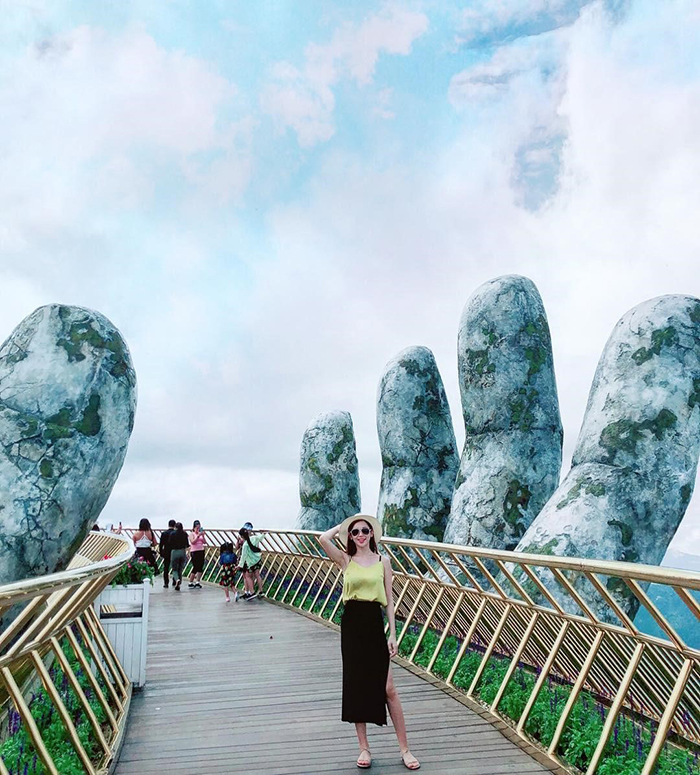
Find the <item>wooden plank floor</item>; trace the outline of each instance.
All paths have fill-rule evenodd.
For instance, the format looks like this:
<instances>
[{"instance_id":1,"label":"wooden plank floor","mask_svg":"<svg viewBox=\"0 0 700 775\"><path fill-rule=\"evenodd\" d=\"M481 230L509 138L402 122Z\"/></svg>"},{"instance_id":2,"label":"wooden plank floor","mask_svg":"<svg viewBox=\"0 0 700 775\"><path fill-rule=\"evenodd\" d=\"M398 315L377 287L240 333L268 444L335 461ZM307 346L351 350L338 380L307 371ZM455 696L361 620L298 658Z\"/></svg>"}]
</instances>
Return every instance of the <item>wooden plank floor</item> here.
<instances>
[{"instance_id":1,"label":"wooden plank floor","mask_svg":"<svg viewBox=\"0 0 700 775\"><path fill-rule=\"evenodd\" d=\"M317 773L358 773L354 763L358 750L353 727L340 721L341 669L339 634L315 622L262 600L225 604L222 590L210 588L177 592L154 587L151 602L146 689L134 694L125 742L116 771L117 775L245 773L249 775L287 775ZM491 725L430 684L394 664L394 676L405 711L412 750L422 760L421 772L443 775L498 775L542 773L548 770L499 734ZM369 729L374 762L371 772L386 775L404 773L392 727Z\"/></svg>"}]
</instances>

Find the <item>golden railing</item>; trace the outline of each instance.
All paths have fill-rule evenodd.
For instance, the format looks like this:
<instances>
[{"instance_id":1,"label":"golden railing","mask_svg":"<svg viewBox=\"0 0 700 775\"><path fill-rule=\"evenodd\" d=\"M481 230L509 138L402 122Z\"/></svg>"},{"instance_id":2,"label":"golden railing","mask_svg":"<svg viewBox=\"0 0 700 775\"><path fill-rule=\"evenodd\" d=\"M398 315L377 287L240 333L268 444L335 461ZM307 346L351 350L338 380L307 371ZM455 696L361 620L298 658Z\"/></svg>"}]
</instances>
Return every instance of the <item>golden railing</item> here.
<instances>
[{"instance_id":1,"label":"golden railing","mask_svg":"<svg viewBox=\"0 0 700 775\"><path fill-rule=\"evenodd\" d=\"M696 644L688 645L645 591L650 582L671 588L689 618L700 620L700 574L628 563L604 562L507 552L385 537L380 546L392 562L399 646L406 664L496 724L509 737L538 758L566 770L577 771L572 762L564 760L560 746L578 712L578 704L592 697L601 713L601 728L594 749L586 754L584 769L591 775L599 769L620 720L647 729L639 772L650 775L663 757L672 757L680 751L695 752L695 759L687 759L693 772L700 743L700 652ZM341 607L342 573L327 559L318 542L318 533L307 531L264 531L262 541L266 597L300 611L335 628ZM529 721L547 693L557 695L556 727L540 740L529 730ZM209 530L204 580L218 582L218 544L238 539L236 531ZM630 602L647 610L665 637L656 637L641 631L628 613ZM507 715L502 708L516 688L523 696L515 718ZM497 684L491 686L487 703L483 685L491 665L499 666Z\"/></svg>"},{"instance_id":2,"label":"golden railing","mask_svg":"<svg viewBox=\"0 0 700 775\"><path fill-rule=\"evenodd\" d=\"M0 586L0 614L3 618L3 628L0 634L0 750L0 775L46 773L53 775L83 771L91 775L107 772L123 735L131 696L131 684L101 626L93 607L93 602L133 553L132 542L125 537L96 532L90 533L65 571ZM19 769L18 762L29 760L24 742L18 755L13 741L20 738L34 751L31 763ZM48 719L52 722L50 742L40 728Z\"/></svg>"}]
</instances>

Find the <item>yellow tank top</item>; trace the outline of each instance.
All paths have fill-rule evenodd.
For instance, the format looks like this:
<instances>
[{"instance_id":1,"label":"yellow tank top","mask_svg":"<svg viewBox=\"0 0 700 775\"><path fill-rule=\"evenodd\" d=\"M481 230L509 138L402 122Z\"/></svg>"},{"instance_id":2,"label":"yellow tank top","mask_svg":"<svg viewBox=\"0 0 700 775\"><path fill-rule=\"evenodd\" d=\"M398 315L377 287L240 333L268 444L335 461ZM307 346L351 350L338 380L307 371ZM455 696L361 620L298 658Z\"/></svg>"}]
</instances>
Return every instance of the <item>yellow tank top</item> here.
<instances>
[{"instance_id":1,"label":"yellow tank top","mask_svg":"<svg viewBox=\"0 0 700 775\"><path fill-rule=\"evenodd\" d=\"M383 606L387 606L387 601L384 583L383 561L381 559L367 568L352 560L347 565L344 574L342 599L344 603L351 600L378 602Z\"/></svg>"}]
</instances>

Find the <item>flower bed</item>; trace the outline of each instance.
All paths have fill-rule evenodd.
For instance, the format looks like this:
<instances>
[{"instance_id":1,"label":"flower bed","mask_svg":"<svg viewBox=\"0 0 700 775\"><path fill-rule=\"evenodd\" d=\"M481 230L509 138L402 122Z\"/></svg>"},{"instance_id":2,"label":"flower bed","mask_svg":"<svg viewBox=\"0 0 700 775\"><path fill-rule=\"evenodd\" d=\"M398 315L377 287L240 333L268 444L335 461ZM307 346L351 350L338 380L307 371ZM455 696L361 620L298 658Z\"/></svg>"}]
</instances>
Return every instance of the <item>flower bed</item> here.
<instances>
[{"instance_id":1,"label":"flower bed","mask_svg":"<svg viewBox=\"0 0 700 775\"><path fill-rule=\"evenodd\" d=\"M590 693L583 690L577 698L558 745L558 753L567 763L585 771L600 739L607 708ZM596 775L638 775L641 771L655 736L656 724L652 721L641 723L620 714ZM560 717L571 691L571 686L549 678L541 690L525 725L525 731L546 748L551 742ZM537 675L523 666L518 665L498 705L498 712L517 723L535 684ZM700 775L700 765L697 751L693 752L665 744L658 764L657 775ZM509 657L491 656L475 692L478 699L487 707L491 705L510 665ZM466 693L483 658L483 651L475 648L466 651L453 678L453 685ZM446 639L431 671L446 680L461 644L455 636ZM429 629L413 662L425 668L438 644L440 633ZM411 626L402 641L399 650L401 656L408 657L417 642L419 627Z\"/></svg>"},{"instance_id":2,"label":"flower bed","mask_svg":"<svg viewBox=\"0 0 700 775\"><path fill-rule=\"evenodd\" d=\"M149 579L152 585L156 573L153 567L146 562L143 558L135 556L119 569L112 581L112 586L136 584L141 584L144 580ZM103 559L109 559L108 555Z\"/></svg>"},{"instance_id":3,"label":"flower bed","mask_svg":"<svg viewBox=\"0 0 700 775\"><path fill-rule=\"evenodd\" d=\"M83 775L85 770L71 741L58 712L46 691L42 689L28 698L28 705L48 751L52 757L61 775ZM7 729L3 730L5 739L0 746L0 754L10 775L44 775L46 769L38 759L27 731L18 712L11 707L8 716ZM96 767L102 762L103 753L87 715L61 667L56 663L49 668L49 672L60 696L70 715L84 749ZM104 708L95 695L92 684L84 672L68 640L64 637L60 644L97 719L105 732L109 732ZM105 691L103 678L99 677L100 686Z\"/></svg>"}]
</instances>

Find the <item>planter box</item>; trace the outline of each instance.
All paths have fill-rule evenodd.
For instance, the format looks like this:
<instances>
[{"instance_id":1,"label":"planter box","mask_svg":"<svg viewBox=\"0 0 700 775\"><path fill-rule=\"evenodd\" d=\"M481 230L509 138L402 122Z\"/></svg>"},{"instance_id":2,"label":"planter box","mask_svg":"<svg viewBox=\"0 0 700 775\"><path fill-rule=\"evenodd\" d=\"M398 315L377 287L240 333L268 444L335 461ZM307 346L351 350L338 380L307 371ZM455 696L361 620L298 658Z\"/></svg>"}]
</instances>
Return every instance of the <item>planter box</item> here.
<instances>
[{"instance_id":1,"label":"planter box","mask_svg":"<svg viewBox=\"0 0 700 775\"><path fill-rule=\"evenodd\" d=\"M101 624L113 647L119 660L134 686L140 688L144 686L146 681L146 664L150 581L146 580L141 584L110 587L104 590L96 600L94 605Z\"/></svg>"}]
</instances>

